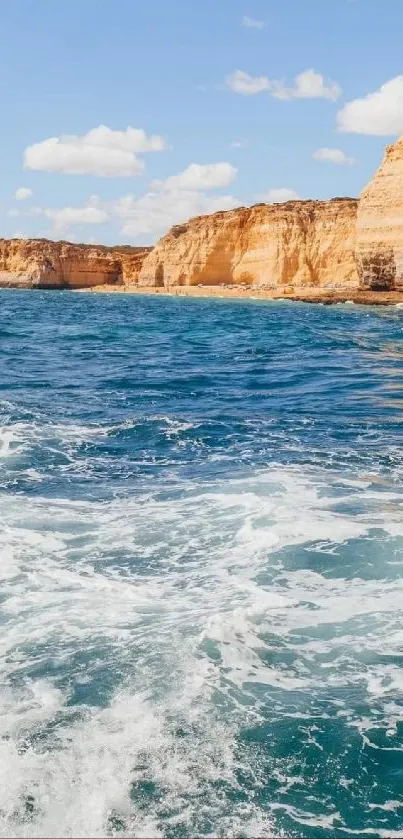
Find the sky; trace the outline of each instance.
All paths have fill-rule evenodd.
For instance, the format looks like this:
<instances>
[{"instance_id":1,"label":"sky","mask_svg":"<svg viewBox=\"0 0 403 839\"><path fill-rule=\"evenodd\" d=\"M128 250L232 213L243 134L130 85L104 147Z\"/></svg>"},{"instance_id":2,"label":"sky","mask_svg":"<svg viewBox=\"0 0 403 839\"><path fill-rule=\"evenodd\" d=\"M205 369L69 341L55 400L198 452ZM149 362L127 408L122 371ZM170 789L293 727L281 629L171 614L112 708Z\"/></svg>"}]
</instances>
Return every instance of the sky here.
<instances>
[{"instance_id":1,"label":"sky","mask_svg":"<svg viewBox=\"0 0 403 839\"><path fill-rule=\"evenodd\" d=\"M90 0L1 0L0 84L2 108L2 142L0 190L1 237L43 237L89 242L151 244L172 225L198 214L266 201L358 195L379 165L385 146L403 132L403 0Z\"/></svg>"}]
</instances>

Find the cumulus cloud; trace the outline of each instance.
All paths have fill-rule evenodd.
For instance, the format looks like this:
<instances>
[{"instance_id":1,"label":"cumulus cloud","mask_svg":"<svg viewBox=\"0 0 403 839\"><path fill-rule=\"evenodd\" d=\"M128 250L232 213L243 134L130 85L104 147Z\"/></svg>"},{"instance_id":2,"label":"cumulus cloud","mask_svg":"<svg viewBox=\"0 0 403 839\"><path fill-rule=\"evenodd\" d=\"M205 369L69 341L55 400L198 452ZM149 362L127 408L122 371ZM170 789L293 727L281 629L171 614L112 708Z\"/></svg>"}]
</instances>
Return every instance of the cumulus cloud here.
<instances>
[{"instance_id":1,"label":"cumulus cloud","mask_svg":"<svg viewBox=\"0 0 403 839\"><path fill-rule=\"evenodd\" d=\"M21 187L16 190L15 195L15 199L18 200L25 200L31 197L33 193L32 194L32 189L28 188Z\"/></svg>"},{"instance_id":2,"label":"cumulus cloud","mask_svg":"<svg viewBox=\"0 0 403 839\"><path fill-rule=\"evenodd\" d=\"M247 147L247 142L244 140L239 139L241 140L236 140L231 142L230 144L230 148L238 149L242 149Z\"/></svg>"},{"instance_id":3,"label":"cumulus cloud","mask_svg":"<svg viewBox=\"0 0 403 839\"><path fill-rule=\"evenodd\" d=\"M249 17L245 15L242 20L242 24L244 27L256 29L262 29L266 26L266 22L261 20L257 20Z\"/></svg>"},{"instance_id":4,"label":"cumulus cloud","mask_svg":"<svg viewBox=\"0 0 403 839\"><path fill-rule=\"evenodd\" d=\"M334 164L343 165L352 165L356 163L355 159L346 155L342 150L335 148L328 148L324 147L318 149L314 152L313 157L316 161L323 162L329 162Z\"/></svg>"},{"instance_id":5,"label":"cumulus cloud","mask_svg":"<svg viewBox=\"0 0 403 839\"><path fill-rule=\"evenodd\" d=\"M299 196L295 190L288 188L285 187L281 188L273 188L265 193L256 196L259 201L270 203L281 203L292 200L298 200Z\"/></svg>"},{"instance_id":6,"label":"cumulus cloud","mask_svg":"<svg viewBox=\"0 0 403 839\"><path fill-rule=\"evenodd\" d=\"M226 78L225 83L228 88L234 92L243 95L253 95L271 89L271 83L267 76L252 76L241 70L236 70Z\"/></svg>"},{"instance_id":7,"label":"cumulus cloud","mask_svg":"<svg viewBox=\"0 0 403 839\"><path fill-rule=\"evenodd\" d=\"M57 231L68 230L72 225L79 224L101 224L108 220L108 214L106 210L98 207L90 206L76 208L72 207L56 208L51 208L43 210L44 215L53 222L54 230Z\"/></svg>"},{"instance_id":8,"label":"cumulus cloud","mask_svg":"<svg viewBox=\"0 0 403 839\"><path fill-rule=\"evenodd\" d=\"M17 209L9 209L7 213L7 217L12 218L18 217L20 215L20 211Z\"/></svg>"},{"instance_id":9,"label":"cumulus cloud","mask_svg":"<svg viewBox=\"0 0 403 839\"><path fill-rule=\"evenodd\" d=\"M403 131L403 75L399 75L383 84L377 91L368 94L362 98L358 98L347 103L337 114L338 131L368 135L385 136L399 134Z\"/></svg>"},{"instance_id":10,"label":"cumulus cloud","mask_svg":"<svg viewBox=\"0 0 403 839\"><path fill-rule=\"evenodd\" d=\"M326 99L334 102L340 97L342 90L338 84L326 79L319 73L312 69L307 69L295 77L293 86L289 86L283 81L271 80L266 76L252 76L241 70L237 70L226 78L225 82L227 87L236 93L244 95L254 95L267 90L275 98L283 100L302 99Z\"/></svg>"},{"instance_id":11,"label":"cumulus cloud","mask_svg":"<svg viewBox=\"0 0 403 839\"><path fill-rule=\"evenodd\" d=\"M167 148L165 141L160 135L147 136L143 130L130 127L123 131L115 130L101 124L84 135L63 135L59 137L52 137L27 147L24 153L24 168L69 174L88 174L103 177L125 177L137 175L144 169L144 162L136 156L143 153L161 151Z\"/></svg>"},{"instance_id":12,"label":"cumulus cloud","mask_svg":"<svg viewBox=\"0 0 403 839\"><path fill-rule=\"evenodd\" d=\"M326 99L331 101L335 101L340 97L342 90L338 84L330 80L326 80L322 75L311 68L300 73L295 78L293 87L289 88L281 82L273 82L273 96L282 99Z\"/></svg>"},{"instance_id":13,"label":"cumulus cloud","mask_svg":"<svg viewBox=\"0 0 403 839\"><path fill-rule=\"evenodd\" d=\"M233 181L237 174L237 168L227 162L220 162L212 164L200 164L192 163L184 170L176 175L171 176L164 180L156 180L152 182L152 187L160 189L171 190L206 190L219 188L227 186Z\"/></svg>"},{"instance_id":14,"label":"cumulus cloud","mask_svg":"<svg viewBox=\"0 0 403 839\"><path fill-rule=\"evenodd\" d=\"M110 204L110 214L119 219L121 224L121 235L130 239L145 237L147 241L152 241L175 224L187 221L190 217L232 208L239 205L239 200L230 194L209 195L207 191L228 186L237 175L237 169L228 162L221 162L212 164L191 164L181 172L166 179L152 182L150 191L138 198L128 195ZM98 199L93 197L92 202L96 205Z\"/></svg>"},{"instance_id":15,"label":"cumulus cloud","mask_svg":"<svg viewBox=\"0 0 403 839\"><path fill-rule=\"evenodd\" d=\"M181 172L164 180L154 181L146 194L138 197L130 194L115 200L103 200L97 195L91 195L83 207L34 208L23 215L42 215L53 223L51 235L59 236L68 232L70 240L72 236L70 230L76 226L101 224L108 221L112 224L118 224L121 237L131 240L139 237L141 241L152 242L176 223L185 222L192 216L228 209L239 206L240 201L230 194L210 195L209 191L229 185L237 175L237 168L226 162L211 164L191 164Z\"/></svg>"},{"instance_id":16,"label":"cumulus cloud","mask_svg":"<svg viewBox=\"0 0 403 839\"><path fill-rule=\"evenodd\" d=\"M191 217L202 214L233 208L239 205L239 201L231 195L210 196L198 191L173 188L169 190L157 191L150 191L139 198L129 195L120 199L112 205L111 212L121 220L121 235L129 239L134 239L141 236L147 241L154 241L157 236L167 231L174 224L185 222Z\"/></svg>"}]
</instances>

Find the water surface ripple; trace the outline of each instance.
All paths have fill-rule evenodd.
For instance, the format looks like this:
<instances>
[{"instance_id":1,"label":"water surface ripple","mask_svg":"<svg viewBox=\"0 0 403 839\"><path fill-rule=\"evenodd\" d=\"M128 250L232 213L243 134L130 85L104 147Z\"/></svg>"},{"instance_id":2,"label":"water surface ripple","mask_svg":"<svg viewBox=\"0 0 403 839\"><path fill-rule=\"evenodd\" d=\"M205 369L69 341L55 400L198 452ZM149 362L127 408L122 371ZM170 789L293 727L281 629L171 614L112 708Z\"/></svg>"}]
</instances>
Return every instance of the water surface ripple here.
<instances>
[{"instance_id":1,"label":"water surface ripple","mask_svg":"<svg viewBox=\"0 0 403 839\"><path fill-rule=\"evenodd\" d=\"M395 308L336 306L40 292L0 292L0 543L0 837L230 837L279 836L309 839L403 836L403 489L403 311Z\"/></svg>"}]
</instances>

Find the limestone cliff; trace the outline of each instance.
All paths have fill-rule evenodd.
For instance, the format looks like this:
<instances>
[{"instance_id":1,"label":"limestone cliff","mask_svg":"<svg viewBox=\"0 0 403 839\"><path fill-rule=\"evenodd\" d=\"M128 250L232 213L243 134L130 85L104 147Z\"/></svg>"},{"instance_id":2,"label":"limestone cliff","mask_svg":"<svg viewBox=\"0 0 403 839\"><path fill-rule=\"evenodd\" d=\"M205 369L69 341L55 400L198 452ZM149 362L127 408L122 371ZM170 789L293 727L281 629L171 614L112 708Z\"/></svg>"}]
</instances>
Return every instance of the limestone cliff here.
<instances>
[{"instance_id":1,"label":"limestone cliff","mask_svg":"<svg viewBox=\"0 0 403 839\"><path fill-rule=\"evenodd\" d=\"M376 290L403 289L403 138L400 138L396 143L387 147L383 162L373 178L361 194L357 213L357 230L356 261L361 287Z\"/></svg>"},{"instance_id":2,"label":"limestone cliff","mask_svg":"<svg viewBox=\"0 0 403 839\"><path fill-rule=\"evenodd\" d=\"M329 201L291 201L281 204L261 204L194 218L174 227L152 248L90 246L43 240L0 240L0 286L16 286L32 288L74 288L123 286L133 289L144 287L158 289L231 286L254 289L270 296L293 295L336 296L342 292L367 292L372 296L380 291L396 294L403 293L403 138L387 148L381 167L358 199L336 198Z\"/></svg>"},{"instance_id":3,"label":"limestone cliff","mask_svg":"<svg viewBox=\"0 0 403 839\"><path fill-rule=\"evenodd\" d=\"M136 283L143 259L149 252L149 248L122 247L110 248L102 246L80 245L64 242L56 242L45 240L0 239L0 286L28 288L83 288L106 284L117 285Z\"/></svg>"},{"instance_id":4,"label":"limestone cliff","mask_svg":"<svg viewBox=\"0 0 403 839\"><path fill-rule=\"evenodd\" d=\"M244 285L256 288L278 289L289 286L296 287L355 288L358 284L354 253L357 200L344 198L327 201L290 201L283 204L261 204L194 218L184 224L173 227L144 260L139 276L139 285L161 287L229 284Z\"/></svg>"}]
</instances>

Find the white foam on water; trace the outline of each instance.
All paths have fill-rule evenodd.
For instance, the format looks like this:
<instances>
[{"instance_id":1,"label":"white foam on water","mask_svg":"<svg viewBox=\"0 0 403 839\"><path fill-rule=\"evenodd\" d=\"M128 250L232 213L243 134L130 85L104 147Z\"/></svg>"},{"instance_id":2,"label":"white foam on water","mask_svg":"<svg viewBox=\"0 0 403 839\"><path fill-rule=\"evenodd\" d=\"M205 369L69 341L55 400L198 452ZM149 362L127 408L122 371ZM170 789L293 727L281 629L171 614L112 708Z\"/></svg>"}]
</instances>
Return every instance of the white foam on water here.
<instances>
[{"instance_id":1,"label":"white foam on water","mask_svg":"<svg viewBox=\"0 0 403 839\"><path fill-rule=\"evenodd\" d=\"M168 428L166 432L166 437L172 437L177 435L184 431L187 431L196 428L198 424L196 423L179 421L165 416L164 420Z\"/></svg>"},{"instance_id":2,"label":"white foam on water","mask_svg":"<svg viewBox=\"0 0 403 839\"><path fill-rule=\"evenodd\" d=\"M26 430L23 424L17 423L15 425L0 427L0 459L6 458L20 454L26 447Z\"/></svg>"},{"instance_id":3,"label":"white foam on water","mask_svg":"<svg viewBox=\"0 0 403 839\"><path fill-rule=\"evenodd\" d=\"M233 783L235 764L228 733L211 724L204 726L202 742L198 739L182 747L167 724L165 707L153 708L146 695L118 694L109 708L100 711L90 710L80 722L58 730L56 748L17 750L11 740L1 741L1 766L8 769L1 772L0 807L0 835L30 836L45 837L105 836L108 826L108 820L116 814L123 828L123 835L163 837L165 823L187 826L190 836L195 815L194 799L207 809L220 810L219 795L208 798L210 781ZM226 817L228 831L213 834L230 836L242 825L243 836L254 836L257 825L261 831L269 828L269 819L251 807L249 814L244 808L234 805L232 814ZM134 788L148 779L162 792L163 804L153 806L146 798L134 807L129 794L129 782ZM23 811L23 800L30 794L35 814L29 818ZM185 693L175 695L180 709ZM196 713L192 724L197 723Z\"/></svg>"},{"instance_id":4,"label":"white foam on water","mask_svg":"<svg viewBox=\"0 0 403 839\"><path fill-rule=\"evenodd\" d=\"M89 441L108 434L108 428L98 428L76 424L50 423L43 424L40 420L27 422L27 421L12 422L8 421L6 425L0 427L0 467L16 469L22 457L35 450L61 455L69 463L77 465L74 450L81 443ZM35 482L41 481L43 476L37 469L27 466L25 470L25 475Z\"/></svg>"},{"instance_id":5,"label":"white foam on water","mask_svg":"<svg viewBox=\"0 0 403 839\"><path fill-rule=\"evenodd\" d=\"M368 835L374 839L403 839L403 830L383 829L377 826L376 828L350 829L346 829L339 827L338 829L343 832L350 836L355 835Z\"/></svg>"},{"instance_id":6,"label":"white foam on water","mask_svg":"<svg viewBox=\"0 0 403 839\"><path fill-rule=\"evenodd\" d=\"M383 701L383 723L394 737L396 713L390 698L403 695L403 685L397 666L371 662L359 668L349 652L378 650L389 639L397 650L403 627L398 616L403 594L403 579L337 579L306 567L285 567L281 550L313 543L326 555L377 526L395 538L403 535L398 493L391 488L368 491L368 481L344 481L342 497L328 495L324 475L278 467L249 478L202 487L186 487L177 499L157 500L151 494L104 503L52 499L0 496L0 515L7 524L0 536L1 629L0 640L0 836L105 836L118 818L123 835L164 836L167 825L179 824L190 835L255 836L273 832L273 816L250 795L249 805L227 801L225 789L239 789L238 769L253 773L255 790L264 782L254 761L239 752L238 734L243 727L259 720L260 711L253 687L311 694L328 686L365 685L369 703ZM79 705L71 701L78 686L102 683L107 675L116 683L102 703L88 697ZM285 645L298 656L295 667L264 657ZM363 501L363 513L338 513L341 502ZM316 658L335 651L340 663L320 666ZM311 824L309 813L298 814L301 824ZM342 628L326 636L326 628L333 624ZM321 826L327 817L311 816Z\"/></svg>"}]
</instances>

